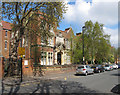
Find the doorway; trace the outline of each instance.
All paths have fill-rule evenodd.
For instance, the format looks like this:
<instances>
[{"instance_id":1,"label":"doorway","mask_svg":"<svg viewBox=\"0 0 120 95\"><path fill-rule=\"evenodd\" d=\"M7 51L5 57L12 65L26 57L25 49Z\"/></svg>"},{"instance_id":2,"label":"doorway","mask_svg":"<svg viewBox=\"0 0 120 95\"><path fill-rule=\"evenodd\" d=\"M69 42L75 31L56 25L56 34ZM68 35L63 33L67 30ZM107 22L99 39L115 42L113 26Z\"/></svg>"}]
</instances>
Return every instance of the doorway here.
<instances>
[{"instance_id":1,"label":"doorway","mask_svg":"<svg viewBox=\"0 0 120 95\"><path fill-rule=\"evenodd\" d=\"M60 52L58 52L57 55L57 61L58 65L61 65L61 57L62 53Z\"/></svg>"}]
</instances>

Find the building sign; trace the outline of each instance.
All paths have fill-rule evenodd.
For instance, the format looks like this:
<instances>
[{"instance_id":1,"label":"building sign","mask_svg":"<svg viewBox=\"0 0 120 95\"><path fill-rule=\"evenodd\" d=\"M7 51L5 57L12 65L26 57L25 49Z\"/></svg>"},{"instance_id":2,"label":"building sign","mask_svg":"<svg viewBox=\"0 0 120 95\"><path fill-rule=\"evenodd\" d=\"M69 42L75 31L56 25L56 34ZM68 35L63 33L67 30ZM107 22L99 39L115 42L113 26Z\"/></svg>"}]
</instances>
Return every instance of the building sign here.
<instances>
[{"instance_id":1,"label":"building sign","mask_svg":"<svg viewBox=\"0 0 120 95\"><path fill-rule=\"evenodd\" d=\"M28 65L28 60L24 60L24 65Z\"/></svg>"},{"instance_id":2,"label":"building sign","mask_svg":"<svg viewBox=\"0 0 120 95\"><path fill-rule=\"evenodd\" d=\"M25 48L23 47L19 47L18 50L18 55L21 55L19 56L24 55L25 55Z\"/></svg>"}]
</instances>

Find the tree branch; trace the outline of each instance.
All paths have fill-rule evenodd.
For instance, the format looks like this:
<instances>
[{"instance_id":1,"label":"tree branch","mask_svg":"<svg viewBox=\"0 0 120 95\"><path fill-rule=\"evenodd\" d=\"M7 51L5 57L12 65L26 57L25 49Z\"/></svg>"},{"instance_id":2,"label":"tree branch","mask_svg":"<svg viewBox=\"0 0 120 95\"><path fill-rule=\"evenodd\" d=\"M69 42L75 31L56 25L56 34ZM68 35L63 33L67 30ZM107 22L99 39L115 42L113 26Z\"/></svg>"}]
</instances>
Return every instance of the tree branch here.
<instances>
[{"instance_id":1,"label":"tree branch","mask_svg":"<svg viewBox=\"0 0 120 95\"><path fill-rule=\"evenodd\" d=\"M26 15L21 19L21 23L30 13L30 12L37 8L41 3L39 3L39 4L35 6L35 7L30 9Z\"/></svg>"},{"instance_id":2,"label":"tree branch","mask_svg":"<svg viewBox=\"0 0 120 95\"><path fill-rule=\"evenodd\" d=\"M28 2L25 7L24 11L24 15L25 13L27 8L30 2Z\"/></svg>"},{"instance_id":3,"label":"tree branch","mask_svg":"<svg viewBox=\"0 0 120 95\"><path fill-rule=\"evenodd\" d=\"M20 20L18 14L18 2L16 2L15 11L16 9L16 17L19 23L20 23Z\"/></svg>"}]
</instances>

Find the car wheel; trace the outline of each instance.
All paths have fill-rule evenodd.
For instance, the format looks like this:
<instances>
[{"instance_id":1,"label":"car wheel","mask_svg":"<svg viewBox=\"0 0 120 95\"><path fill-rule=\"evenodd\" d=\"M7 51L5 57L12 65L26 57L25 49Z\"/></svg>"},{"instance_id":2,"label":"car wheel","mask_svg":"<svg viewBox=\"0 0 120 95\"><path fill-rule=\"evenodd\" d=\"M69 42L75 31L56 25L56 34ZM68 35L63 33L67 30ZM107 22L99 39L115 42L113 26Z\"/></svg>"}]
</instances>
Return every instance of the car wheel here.
<instances>
[{"instance_id":1,"label":"car wheel","mask_svg":"<svg viewBox=\"0 0 120 95\"><path fill-rule=\"evenodd\" d=\"M89 74L86 72L85 75L86 76Z\"/></svg>"}]
</instances>

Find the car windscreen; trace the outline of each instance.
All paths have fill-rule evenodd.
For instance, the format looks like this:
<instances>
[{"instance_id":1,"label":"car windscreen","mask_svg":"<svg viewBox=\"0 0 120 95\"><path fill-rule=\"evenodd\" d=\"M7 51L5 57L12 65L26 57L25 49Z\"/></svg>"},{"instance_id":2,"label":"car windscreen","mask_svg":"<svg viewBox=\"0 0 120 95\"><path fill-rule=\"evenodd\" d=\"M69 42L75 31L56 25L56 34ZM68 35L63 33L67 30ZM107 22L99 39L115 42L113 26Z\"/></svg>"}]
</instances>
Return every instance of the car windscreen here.
<instances>
[{"instance_id":1,"label":"car windscreen","mask_svg":"<svg viewBox=\"0 0 120 95\"><path fill-rule=\"evenodd\" d=\"M96 66L92 66L91 68L96 68Z\"/></svg>"},{"instance_id":2,"label":"car windscreen","mask_svg":"<svg viewBox=\"0 0 120 95\"><path fill-rule=\"evenodd\" d=\"M101 65L96 65L99 67L101 67Z\"/></svg>"},{"instance_id":3,"label":"car windscreen","mask_svg":"<svg viewBox=\"0 0 120 95\"><path fill-rule=\"evenodd\" d=\"M79 66L78 69L84 68L84 66Z\"/></svg>"},{"instance_id":4,"label":"car windscreen","mask_svg":"<svg viewBox=\"0 0 120 95\"><path fill-rule=\"evenodd\" d=\"M105 65L105 67L109 67L109 65Z\"/></svg>"}]
</instances>

